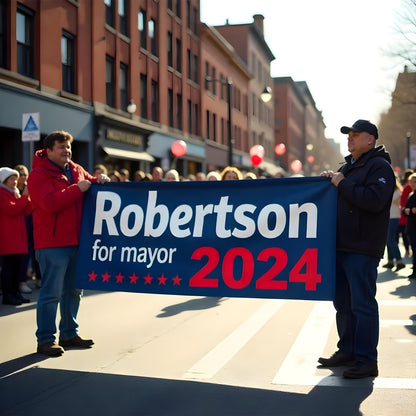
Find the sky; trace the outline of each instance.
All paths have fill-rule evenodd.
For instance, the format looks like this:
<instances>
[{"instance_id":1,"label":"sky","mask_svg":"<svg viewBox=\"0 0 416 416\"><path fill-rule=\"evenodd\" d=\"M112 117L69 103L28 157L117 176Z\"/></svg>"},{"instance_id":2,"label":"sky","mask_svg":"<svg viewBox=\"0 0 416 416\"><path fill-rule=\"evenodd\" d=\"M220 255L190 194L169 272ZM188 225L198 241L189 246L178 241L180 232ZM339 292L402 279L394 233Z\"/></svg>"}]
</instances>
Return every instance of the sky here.
<instances>
[{"instance_id":1,"label":"sky","mask_svg":"<svg viewBox=\"0 0 416 416\"><path fill-rule=\"evenodd\" d=\"M341 144L341 151L346 154L346 136L340 133L340 126L351 125L358 119L368 119L375 123L379 121L380 114L389 109L391 102L391 96L398 74L403 71L404 62L389 55L398 36L397 24L400 20L398 14L403 13L403 0L271 0L201 0L201 21L211 26L226 24L226 18L230 24L253 23L253 14L261 14L265 17L264 24L264 32L265 40L276 58L271 64L271 77L291 76L294 81L306 81L318 109L322 113L326 127L325 134L327 138L332 138Z\"/></svg>"}]
</instances>

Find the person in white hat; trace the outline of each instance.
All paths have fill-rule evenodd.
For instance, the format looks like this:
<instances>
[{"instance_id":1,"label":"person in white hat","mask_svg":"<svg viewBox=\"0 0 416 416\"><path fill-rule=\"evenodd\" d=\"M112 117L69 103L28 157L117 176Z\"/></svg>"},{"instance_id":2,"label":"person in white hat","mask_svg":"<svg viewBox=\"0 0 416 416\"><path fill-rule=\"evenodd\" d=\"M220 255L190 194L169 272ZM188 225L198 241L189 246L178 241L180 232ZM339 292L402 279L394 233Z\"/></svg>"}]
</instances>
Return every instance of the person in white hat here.
<instances>
[{"instance_id":1,"label":"person in white hat","mask_svg":"<svg viewBox=\"0 0 416 416\"><path fill-rule=\"evenodd\" d=\"M2 300L3 304L14 305L30 302L30 300L23 297L19 291L19 284L21 269L25 255L28 253L28 247L25 217L31 213L32 209L28 191L27 189L20 195L17 185L19 172L13 169L3 166L0 170L0 255L3 255L3 263L1 273L3 299Z\"/></svg>"}]
</instances>

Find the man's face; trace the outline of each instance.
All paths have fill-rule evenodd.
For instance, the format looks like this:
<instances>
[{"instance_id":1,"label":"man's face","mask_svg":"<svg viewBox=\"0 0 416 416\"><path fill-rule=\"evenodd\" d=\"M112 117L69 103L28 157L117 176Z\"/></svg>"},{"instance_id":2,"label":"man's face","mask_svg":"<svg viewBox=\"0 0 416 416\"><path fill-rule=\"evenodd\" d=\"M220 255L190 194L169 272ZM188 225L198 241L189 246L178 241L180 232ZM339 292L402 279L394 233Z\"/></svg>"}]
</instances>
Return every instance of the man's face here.
<instances>
[{"instance_id":1,"label":"man's face","mask_svg":"<svg viewBox=\"0 0 416 416\"><path fill-rule=\"evenodd\" d=\"M52 150L47 149L47 154L48 158L59 166L64 167L70 161L72 153L71 148L71 144L69 141L65 141L61 142L55 141L54 145Z\"/></svg>"},{"instance_id":2,"label":"man's face","mask_svg":"<svg viewBox=\"0 0 416 416\"><path fill-rule=\"evenodd\" d=\"M373 146L375 138L366 132L358 132L350 131L348 134L348 148L349 152L353 155L354 159L356 159L364 153L370 150Z\"/></svg>"}]
</instances>

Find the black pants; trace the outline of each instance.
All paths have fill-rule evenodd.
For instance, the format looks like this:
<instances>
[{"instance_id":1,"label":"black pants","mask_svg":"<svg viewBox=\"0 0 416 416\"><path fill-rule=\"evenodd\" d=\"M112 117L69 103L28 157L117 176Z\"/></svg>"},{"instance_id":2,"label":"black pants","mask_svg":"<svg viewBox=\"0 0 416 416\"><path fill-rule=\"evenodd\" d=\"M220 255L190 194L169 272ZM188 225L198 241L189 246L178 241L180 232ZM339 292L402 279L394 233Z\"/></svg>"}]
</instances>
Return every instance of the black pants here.
<instances>
[{"instance_id":1,"label":"black pants","mask_svg":"<svg viewBox=\"0 0 416 416\"><path fill-rule=\"evenodd\" d=\"M22 268L24 268L24 263L25 254L7 254L3 256L3 260L2 264L1 277L2 290L3 296L11 295L15 295L19 288L19 278L22 272Z\"/></svg>"}]
</instances>

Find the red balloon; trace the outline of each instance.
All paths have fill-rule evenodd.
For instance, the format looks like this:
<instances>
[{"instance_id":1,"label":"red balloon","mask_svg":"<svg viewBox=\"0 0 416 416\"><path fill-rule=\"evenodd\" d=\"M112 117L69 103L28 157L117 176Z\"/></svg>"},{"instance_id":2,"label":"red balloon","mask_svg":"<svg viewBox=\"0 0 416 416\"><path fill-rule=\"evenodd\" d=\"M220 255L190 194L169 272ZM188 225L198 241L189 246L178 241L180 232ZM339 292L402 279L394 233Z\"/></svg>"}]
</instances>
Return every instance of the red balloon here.
<instances>
[{"instance_id":1,"label":"red balloon","mask_svg":"<svg viewBox=\"0 0 416 416\"><path fill-rule=\"evenodd\" d=\"M283 155L286 151L286 149L285 144L281 143L279 144L277 144L274 149L275 153L279 156Z\"/></svg>"},{"instance_id":2,"label":"red balloon","mask_svg":"<svg viewBox=\"0 0 416 416\"><path fill-rule=\"evenodd\" d=\"M301 171L303 166L301 161L299 160L293 160L291 163L290 167L293 172L297 173Z\"/></svg>"},{"instance_id":3,"label":"red balloon","mask_svg":"<svg viewBox=\"0 0 416 416\"><path fill-rule=\"evenodd\" d=\"M178 140L174 142L173 142L171 146L171 151L175 157L181 157L186 154L187 148L186 142L185 142L182 140Z\"/></svg>"},{"instance_id":4,"label":"red balloon","mask_svg":"<svg viewBox=\"0 0 416 416\"><path fill-rule=\"evenodd\" d=\"M254 154L252 155L251 156L251 162L253 166L257 166L261 164L263 160L263 158L258 155Z\"/></svg>"}]
</instances>

